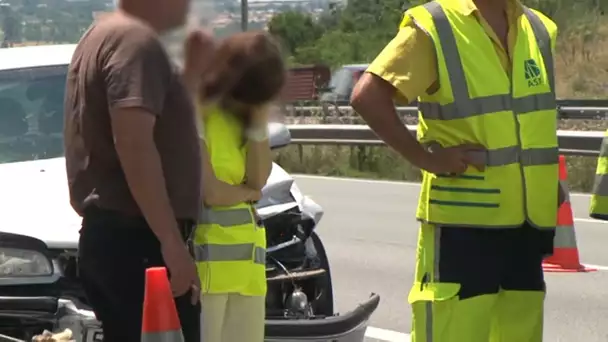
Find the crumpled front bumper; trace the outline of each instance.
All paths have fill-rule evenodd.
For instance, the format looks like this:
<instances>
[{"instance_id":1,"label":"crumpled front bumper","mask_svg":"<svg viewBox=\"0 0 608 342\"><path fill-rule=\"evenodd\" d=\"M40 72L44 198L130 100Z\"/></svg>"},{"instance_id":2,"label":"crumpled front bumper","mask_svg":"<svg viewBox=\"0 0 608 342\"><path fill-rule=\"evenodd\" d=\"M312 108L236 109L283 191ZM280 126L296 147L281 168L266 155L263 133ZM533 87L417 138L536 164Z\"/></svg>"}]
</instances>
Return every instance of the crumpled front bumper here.
<instances>
[{"instance_id":1,"label":"crumpled front bumper","mask_svg":"<svg viewBox=\"0 0 608 342\"><path fill-rule=\"evenodd\" d=\"M302 320L266 320L265 333L266 333L265 342L299 342L303 341L316 342L360 342L364 341L365 332L367 328L369 319L378 306L380 298L378 294L372 294L369 299L353 310L345 314L320 319Z\"/></svg>"},{"instance_id":2,"label":"crumpled front bumper","mask_svg":"<svg viewBox=\"0 0 608 342\"><path fill-rule=\"evenodd\" d=\"M323 318L306 320L302 319L285 320L275 319L266 320L266 342L362 342L367 328L369 318L379 305L379 298L378 294L372 294L368 300L346 314ZM100 326L91 310L82 303L73 299L58 299L51 297L0 297L0 319L26 318L47 323L52 321L56 332L69 328L77 342L100 342L103 338ZM1 334L0 341L3 341Z\"/></svg>"}]
</instances>

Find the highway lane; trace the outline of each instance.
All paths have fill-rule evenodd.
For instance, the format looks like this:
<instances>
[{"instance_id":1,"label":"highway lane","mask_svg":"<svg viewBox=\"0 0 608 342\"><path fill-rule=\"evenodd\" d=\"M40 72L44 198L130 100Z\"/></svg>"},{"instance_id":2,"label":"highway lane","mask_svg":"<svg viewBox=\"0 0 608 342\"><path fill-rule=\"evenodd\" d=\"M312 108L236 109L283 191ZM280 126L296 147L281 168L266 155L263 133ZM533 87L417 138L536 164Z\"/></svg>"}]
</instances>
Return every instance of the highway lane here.
<instances>
[{"instance_id":1,"label":"highway lane","mask_svg":"<svg viewBox=\"0 0 608 342\"><path fill-rule=\"evenodd\" d=\"M418 225L414 218L419 185L411 183L334 179L310 176L296 176L297 182L304 193L310 196L325 208L325 216L320 225L319 231L328 251L334 279L337 310L344 311L351 309L373 292L381 294L380 306L372 319L371 326L407 334L410 330L411 313L405 298L413 277L416 242ZM570 342L574 341L597 342L608 342L608 224L588 219L589 195L571 194L571 200L576 219L575 225L580 255L584 263L606 266L606 270L590 273L547 273L548 292L546 304L545 342ZM379 330L370 335L384 337L383 332ZM389 341L398 341L394 338L385 337ZM380 341L383 339L370 339L369 341Z\"/></svg>"}]
</instances>

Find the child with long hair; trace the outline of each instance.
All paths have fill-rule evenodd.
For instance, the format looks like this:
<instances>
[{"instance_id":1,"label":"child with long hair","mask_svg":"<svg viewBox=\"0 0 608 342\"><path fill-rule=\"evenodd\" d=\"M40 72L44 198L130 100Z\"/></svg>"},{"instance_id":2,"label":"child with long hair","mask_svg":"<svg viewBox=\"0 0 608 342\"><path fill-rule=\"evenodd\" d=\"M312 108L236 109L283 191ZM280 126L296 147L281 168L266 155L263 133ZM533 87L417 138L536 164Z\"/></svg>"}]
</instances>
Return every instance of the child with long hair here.
<instances>
[{"instance_id":1,"label":"child with long hair","mask_svg":"<svg viewBox=\"0 0 608 342\"><path fill-rule=\"evenodd\" d=\"M272 168L272 159L267 132L269 109L282 90L286 77L286 73L279 47L266 32L245 32L231 36L212 49L201 47L201 40L193 35L186 45L191 57L213 50L209 56L211 61L206 68L197 70L201 74L190 75L189 86L196 101L203 156L203 193L204 205L195 236L195 253L201 283L202 321L202 339L206 342L263 342L264 338L266 284L265 261L265 230L255 212L254 202L258 200Z\"/></svg>"}]
</instances>

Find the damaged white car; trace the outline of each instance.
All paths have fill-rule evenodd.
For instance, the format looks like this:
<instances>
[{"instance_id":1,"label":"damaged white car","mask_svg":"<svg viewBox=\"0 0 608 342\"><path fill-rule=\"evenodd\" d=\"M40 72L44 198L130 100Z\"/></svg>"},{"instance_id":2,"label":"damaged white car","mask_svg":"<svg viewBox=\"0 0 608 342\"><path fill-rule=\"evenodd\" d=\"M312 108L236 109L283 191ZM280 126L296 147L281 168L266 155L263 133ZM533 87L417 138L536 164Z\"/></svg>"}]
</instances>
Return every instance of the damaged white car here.
<instances>
[{"instance_id":1,"label":"damaged white car","mask_svg":"<svg viewBox=\"0 0 608 342\"><path fill-rule=\"evenodd\" d=\"M0 217L0 341L28 341L45 330L55 332L71 329L75 341L104 341L100 326L88 306L77 273L77 245L81 220L70 207L63 155L63 100L67 68L75 45L56 45L0 49L0 206L2 210ZM332 285L329 264L322 242L315 230L323 214L322 208L300 192L292 177L275 163L258 208L266 226L268 247L267 268L268 283L266 329L266 341L314 341L363 342L368 320L379 304L379 297L373 294L350 312L338 316L334 311ZM271 124L271 144L275 149L290 144L290 133L283 124Z\"/></svg>"}]
</instances>

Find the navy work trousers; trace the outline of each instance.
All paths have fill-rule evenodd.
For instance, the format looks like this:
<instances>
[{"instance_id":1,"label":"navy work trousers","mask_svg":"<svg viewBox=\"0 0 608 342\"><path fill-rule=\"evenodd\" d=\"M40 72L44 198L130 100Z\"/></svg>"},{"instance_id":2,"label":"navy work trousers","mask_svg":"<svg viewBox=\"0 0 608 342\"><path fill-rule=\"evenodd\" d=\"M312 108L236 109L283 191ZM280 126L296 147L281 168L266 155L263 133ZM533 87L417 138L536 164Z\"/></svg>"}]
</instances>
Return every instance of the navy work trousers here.
<instances>
[{"instance_id":1,"label":"navy work trousers","mask_svg":"<svg viewBox=\"0 0 608 342\"><path fill-rule=\"evenodd\" d=\"M105 342L133 342L140 341L145 279L145 270L150 267L165 266L160 249L160 244L143 217L129 217L118 212L89 207L84 214L79 243L79 272L88 300L103 328ZM190 302L191 295L187 294L174 299L181 323L185 342L200 342L200 303L194 306ZM186 224L181 224L183 230L192 229Z\"/></svg>"}]
</instances>

